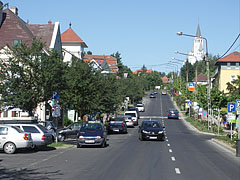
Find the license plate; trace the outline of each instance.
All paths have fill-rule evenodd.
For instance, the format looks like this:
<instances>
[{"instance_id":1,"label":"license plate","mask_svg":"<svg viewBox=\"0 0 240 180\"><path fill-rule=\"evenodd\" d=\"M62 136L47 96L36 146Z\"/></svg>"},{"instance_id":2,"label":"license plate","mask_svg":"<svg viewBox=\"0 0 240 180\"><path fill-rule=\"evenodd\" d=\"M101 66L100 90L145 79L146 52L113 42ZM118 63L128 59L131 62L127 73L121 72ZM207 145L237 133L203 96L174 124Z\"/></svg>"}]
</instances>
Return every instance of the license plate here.
<instances>
[{"instance_id":1,"label":"license plate","mask_svg":"<svg viewBox=\"0 0 240 180\"><path fill-rule=\"evenodd\" d=\"M119 132L119 129L113 129L114 132Z\"/></svg>"},{"instance_id":2,"label":"license plate","mask_svg":"<svg viewBox=\"0 0 240 180\"><path fill-rule=\"evenodd\" d=\"M149 139L157 139L157 137L149 137Z\"/></svg>"},{"instance_id":3,"label":"license plate","mask_svg":"<svg viewBox=\"0 0 240 180\"><path fill-rule=\"evenodd\" d=\"M95 143L95 141L93 140L85 140L85 143Z\"/></svg>"},{"instance_id":4,"label":"license plate","mask_svg":"<svg viewBox=\"0 0 240 180\"><path fill-rule=\"evenodd\" d=\"M176 114L171 114L174 115Z\"/></svg>"}]
</instances>

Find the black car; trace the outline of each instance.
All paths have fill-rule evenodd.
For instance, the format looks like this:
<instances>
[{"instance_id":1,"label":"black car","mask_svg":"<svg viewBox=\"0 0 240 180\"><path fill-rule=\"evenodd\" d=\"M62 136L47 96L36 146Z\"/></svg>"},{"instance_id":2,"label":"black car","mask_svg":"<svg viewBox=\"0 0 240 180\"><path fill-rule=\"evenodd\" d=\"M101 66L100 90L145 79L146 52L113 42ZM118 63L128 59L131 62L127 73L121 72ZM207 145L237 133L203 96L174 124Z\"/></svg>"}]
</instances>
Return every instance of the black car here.
<instances>
[{"instance_id":1,"label":"black car","mask_svg":"<svg viewBox=\"0 0 240 180\"><path fill-rule=\"evenodd\" d=\"M117 118L112 118L108 124L108 132L109 134L114 133L127 133L127 126L125 120L125 118L123 117L115 117Z\"/></svg>"},{"instance_id":2,"label":"black car","mask_svg":"<svg viewBox=\"0 0 240 180\"><path fill-rule=\"evenodd\" d=\"M79 148L83 146L90 146L97 145L103 147L103 148L106 147L107 143L107 134L103 124L99 122L94 121L92 122L87 122L83 123L79 131L78 130L77 141L77 148Z\"/></svg>"},{"instance_id":3,"label":"black car","mask_svg":"<svg viewBox=\"0 0 240 180\"><path fill-rule=\"evenodd\" d=\"M164 141L165 139L164 131L164 127L162 127L159 121L155 120L144 120L139 128L139 140L159 140Z\"/></svg>"},{"instance_id":4,"label":"black car","mask_svg":"<svg viewBox=\"0 0 240 180\"><path fill-rule=\"evenodd\" d=\"M74 140L77 136L79 130L82 124L82 122L76 122L69 125L69 126L60 130L59 129L58 135L58 139L59 141L63 141L68 138L74 138Z\"/></svg>"}]
</instances>

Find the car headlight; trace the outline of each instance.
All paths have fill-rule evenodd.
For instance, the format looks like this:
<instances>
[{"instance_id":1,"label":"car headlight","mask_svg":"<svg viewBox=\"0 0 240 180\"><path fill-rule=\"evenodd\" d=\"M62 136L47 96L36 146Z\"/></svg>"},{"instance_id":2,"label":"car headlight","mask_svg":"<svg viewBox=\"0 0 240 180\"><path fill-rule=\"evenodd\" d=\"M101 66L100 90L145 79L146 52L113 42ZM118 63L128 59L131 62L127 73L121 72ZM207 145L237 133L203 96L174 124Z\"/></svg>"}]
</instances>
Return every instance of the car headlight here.
<instances>
[{"instance_id":1,"label":"car headlight","mask_svg":"<svg viewBox=\"0 0 240 180\"><path fill-rule=\"evenodd\" d=\"M85 138L83 136L79 136L79 140L83 140Z\"/></svg>"},{"instance_id":2,"label":"car headlight","mask_svg":"<svg viewBox=\"0 0 240 180\"><path fill-rule=\"evenodd\" d=\"M164 131L159 131L158 134L162 134L163 132Z\"/></svg>"},{"instance_id":3,"label":"car headlight","mask_svg":"<svg viewBox=\"0 0 240 180\"><path fill-rule=\"evenodd\" d=\"M141 132L148 134L149 132L144 130Z\"/></svg>"},{"instance_id":4,"label":"car headlight","mask_svg":"<svg viewBox=\"0 0 240 180\"><path fill-rule=\"evenodd\" d=\"M99 140L101 139L101 136L97 136L96 139Z\"/></svg>"}]
</instances>

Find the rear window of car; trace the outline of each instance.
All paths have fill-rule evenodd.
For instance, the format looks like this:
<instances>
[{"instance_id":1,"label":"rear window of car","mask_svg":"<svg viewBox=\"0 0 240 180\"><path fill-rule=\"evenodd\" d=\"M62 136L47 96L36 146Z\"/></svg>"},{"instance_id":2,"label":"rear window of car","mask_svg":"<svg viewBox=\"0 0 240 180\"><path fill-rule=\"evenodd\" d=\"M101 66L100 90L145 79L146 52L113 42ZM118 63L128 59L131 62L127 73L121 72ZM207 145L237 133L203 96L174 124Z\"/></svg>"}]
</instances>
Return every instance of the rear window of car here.
<instances>
[{"instance_id":1,"label":"rear window of car","mask_svg":"<svg viewBox=\"0 0 240 180\"><path fill-rule=\"evenodd\" d=\"M178 113L178 111L176 110L171 110L168 112L173 113Z\"/></svg>"},{"instance_id":2,"label":"rear window of car","mask_svg":"<svg viewBox=\"0 0 240 180\"><path fill-rule=\"evenodd\" d=\"M46 128L41 125L36 125L45 133L49 132L48 131Z\"/></svg>"},{"instance_id":3,"label":"rear window of car","mask_svg":"<svg viewBox=\"0 0 240 180\"><path fill-rule=\"evenodd\" d=\"M136 113L127 113L124 115L130 115L132 117L136 117Z\"/></svg>"},{"instance_id":4,"label":"rear window of car","mask_svg":"<svg viewBox=\"0 0 240 180\"><path fill-rule=\"evenodd\" d=\"M25 132L23 131L18 127L14 126L11 126L12 128L16 130L16 131L20 133Z\"/></svg>"},{"instance_id":5,"label":"rear window of car","mask_svg":"<svg viewBox=\"0 0 240 180\"><path fill-rule=\"evenodd\" d=\"M124 121L124 118L120 117L119 117L112 119L112 121Z\"/></svg>"},{"instance_id":6,"label":"rear window of car","mask_svg":"<svg viewBox=\"0 0 240 180\"><path fill-rule=\"evenodd\" d=\"M143 107L143 105L142 104L138 104L137 107Z\"/></svg>"},{"instance_id":7,"label":"rear window of car","mask_svg":"<svg viewBox=\"0 0 240 180\"><path fill-rule=\"evenodd\" d=\"M39 131L36 127L32 126L22 126L25 132L36 133L41 133Z\"/></svg>"}]
</instances>

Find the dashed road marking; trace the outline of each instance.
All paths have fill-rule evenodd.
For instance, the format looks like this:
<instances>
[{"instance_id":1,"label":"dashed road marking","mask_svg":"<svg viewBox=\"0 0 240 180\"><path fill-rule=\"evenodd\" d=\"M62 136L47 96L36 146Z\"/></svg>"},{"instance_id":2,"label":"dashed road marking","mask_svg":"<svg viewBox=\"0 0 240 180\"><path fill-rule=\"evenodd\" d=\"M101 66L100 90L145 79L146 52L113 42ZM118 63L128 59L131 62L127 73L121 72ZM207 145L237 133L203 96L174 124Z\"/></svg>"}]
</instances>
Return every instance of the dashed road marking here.
<instances>
[{"instance_id":1,"label":"dashed road marking","mask_svg":"<svg viewBox=\"0 0 240 180\"><path fill-rule=\"evenodd\" d=\"M181 174L180 169L179 168L175 168L176 175L177 174Z\"/></svg>"},{"instance_id":2,"label":"dashed road marking","mask_svg":"<svg viewBox=\"0 0 240 180\"><path fill-rule=\"evenodd\" d=\"M171 157L172 161L176 161L175 157Z\"/></svg>"},{"instance_id":3,"label":"dashed road marking","mask_svg":"<svg viewBox=\"0 0 240 180\"><path fill-rule=\"evenodd\" d=\"M168 142L168 139L165 140Z\"/></svg>"},{"instance_id":4,"label":"dashed road marking","mask_svg":"<svg viewBox=\"0 0 240 180\"><path fill-rule=\"evenodd\" d=\"M169 149L169 152L172 153L172 149Z\"/></svg>"},{"instance_id":5,"label":"dashed road marking","mask_svg":"<svg viewBox=\"0 0 240 180\"><path fill-rule=\"evenodd\" d=\"M171 144L167 144L168 148L170 145Z\"/></svg>"}]
</instances>

